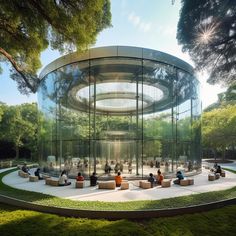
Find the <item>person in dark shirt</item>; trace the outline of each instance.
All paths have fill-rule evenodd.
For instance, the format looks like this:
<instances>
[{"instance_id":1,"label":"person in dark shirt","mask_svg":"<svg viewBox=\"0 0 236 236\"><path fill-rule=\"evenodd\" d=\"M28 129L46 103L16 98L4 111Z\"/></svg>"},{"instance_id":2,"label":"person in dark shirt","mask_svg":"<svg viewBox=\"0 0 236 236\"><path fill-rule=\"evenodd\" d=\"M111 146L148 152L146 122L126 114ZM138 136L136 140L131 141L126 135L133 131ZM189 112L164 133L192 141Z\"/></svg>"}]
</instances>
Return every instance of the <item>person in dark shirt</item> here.
<instances>
[{"instance_id":1,"label":"person in dark shirt","mask_svg":"<svg viewBox=\"0 0 236 236\"><path fill-rule=\"evenodd\" d=\"M28 168L26 163L25 162L21 169L22 171L29 174L30 176L29 168Z\"/></svg>"},{"instance_id":2,"label":"person in dark shirt","mask_svg":"<svg viewBox=\"0 0 236 236\"><path fill-rule=\"evenodd\" d=\"M180 180L185 178L184 177L184 176L182 172L181 171L177 171L176 177L178 178L172 182L174 182L174 184L180 184Z\"/></svg>"},{"instance_id":3,"label":"person in dark shirt","mask_svg":"<svg viewBox=\"0 0 236 236\"><path fill-rule=\"evenodd\" d=\"M152 183L151 184L152 189L154 184L155 180L155 179L152 173L149 174L148 182Z\"/></svg>"},{"instance_id":4,"label":"person in dark shirt","mask_svg":"<svg viewBox=\"0 0 236 236\"><path fill-rule=\"evenodd\" d=\"M40 176L40 168L36 168L38 169L34 172L35 176L38 176L39 181L40 180L44 179Z\"/></svg>"},{"instance_id":5,"label":"person in dark shirt","mask_svg":"<svg viewBox=\"0 0 236 236\"><path fill-rule=\"evenodd\" d=\"M219 165L218 164L215 172L216 173L217 173L221 174L222 172L221 166Z\"/></svg>"},{"instance_id":6,"label":"person in dark shirt","mask_svg":"<svg viewBox=\"0 0 236 236\"><path fill-rule=\"evenodd\" d=\"M93 172L93 173L90 177L90 186L96 186L97 184L97 179L98 179L95 172Z\"/></svg>"}]
</instances>

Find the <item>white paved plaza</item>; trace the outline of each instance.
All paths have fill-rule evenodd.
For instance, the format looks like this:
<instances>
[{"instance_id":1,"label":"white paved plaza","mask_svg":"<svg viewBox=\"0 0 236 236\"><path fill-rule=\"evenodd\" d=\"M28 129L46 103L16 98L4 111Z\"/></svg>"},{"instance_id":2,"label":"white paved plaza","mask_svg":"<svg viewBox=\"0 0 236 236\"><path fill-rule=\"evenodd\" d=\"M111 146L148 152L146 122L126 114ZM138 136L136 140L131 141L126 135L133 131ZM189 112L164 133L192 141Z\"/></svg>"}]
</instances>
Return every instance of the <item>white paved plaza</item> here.
<instances>
[{"instance_id":1,"label":"white paved plaza","mask_svg":"<svg viewBox=\"0 0 236 236\"><path fill-rule=\"evenodd\" d=\"M28 178L23 178L18 176L18 171L13 172L7 175L3 179L4 183L15 188L25 190L37 192L68 199L82 201L95 201L118 202L130 201L139 200L155 200L174 197L195 194L212 191L222 190L230 188L236 185L236 174L226 171L226 176L214 181L208 181L208 175L209 171L202 167L202 173L198 175L191 177L194 178L194 185L184 186L174 185L172 181L171 187L167 188L163 188L159 186L149 189L142 189L138 187L138 181L129 181L131 187L127 190L120 190L120 188L116 188L115 190L98 189L97 187L90 187L88 182L86 182L86 187L81 189L75 188L75 180L70 180L72 183L72 185L63 187L56 187L45 185L45 181L41 180L37 182L29 182ZM236 169L236 163L231 164L227 164L225 167L233 169Z\"/></svg>"}]
</instances>

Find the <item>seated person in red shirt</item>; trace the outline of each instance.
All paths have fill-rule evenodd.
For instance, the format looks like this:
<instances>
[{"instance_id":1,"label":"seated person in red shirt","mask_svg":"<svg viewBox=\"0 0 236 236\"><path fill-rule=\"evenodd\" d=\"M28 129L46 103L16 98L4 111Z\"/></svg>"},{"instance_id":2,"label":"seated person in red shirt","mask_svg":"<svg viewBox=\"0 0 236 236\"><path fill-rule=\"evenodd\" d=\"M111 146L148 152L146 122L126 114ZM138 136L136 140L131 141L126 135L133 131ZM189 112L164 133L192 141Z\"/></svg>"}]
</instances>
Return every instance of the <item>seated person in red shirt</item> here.
<instances>
[{"instance_id":1,"label":"seated person in red shirt","mask_svg":"<svg viewBox=\"0 0 236 236\"><path fill-rule=\"evenodd\" d=\"M77 178L76 176L76 181L84 181L84 178L80 172L79 171Z\"/></svg>"},{"instance_id":2,"label":"seated person in red shirt","mask_svg":"<svg viewBox=\"0 0 236 236\"><path fill-rule=\"evenodd\" d=\"M158 169L156 178L157 184L157 185L161 185L161 183L164 178L163 174L161 173L160 169Z\"/></svg>"},{"instance_id":3,"label":"seated person in red shirt","mask_svg":"<svg viewBox=\"0 0 236 236\"><path fill-rule=\"evenodd\" d=\"M117 176L115 176L116 187L120 187L121 185L121 183L123 179L121 176L121 173L119 172L118 171Z\"/></svg>"}]
</instances>

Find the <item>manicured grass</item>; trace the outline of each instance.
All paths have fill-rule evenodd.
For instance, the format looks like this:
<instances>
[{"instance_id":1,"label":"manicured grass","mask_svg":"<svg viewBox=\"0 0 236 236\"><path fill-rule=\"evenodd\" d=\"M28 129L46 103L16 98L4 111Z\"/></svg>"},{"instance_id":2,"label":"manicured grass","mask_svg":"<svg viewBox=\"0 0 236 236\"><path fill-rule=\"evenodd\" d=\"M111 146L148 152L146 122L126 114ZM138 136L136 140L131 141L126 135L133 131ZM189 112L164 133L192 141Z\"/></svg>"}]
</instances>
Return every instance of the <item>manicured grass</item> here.
<instances>
[{"instance_id":1,"label":"manicured grass","mask_svg":"<svg viewBox=\"0 0 236 236\"><path fill-rule=\"evenodd\" d=\"M223 168L223 169L233 173L236 174L236 171L228 168Z\"/></svg>"},{"instance_id":2,"label":"manicured grass","mask_svg":"<svg viewBox=\"0 0 236 236\"><path fill-rule=\"evenodd\" d=\"M110 210L114 211L119 210L134 210L157 209L161 209L183 207L201 204L228 199L236 197L236 187L227 190L211 192L179 197L175 197L167 199L157 200L134 201L124 202L111 202L89 201L76 201L65 199L60 198L48 195L39 193L15 189L2 183L2 177L7 174L15 170L10 170L0 174L0 194L35 203L43 205L62 207L78 209L97 210Z\"/></svg>"},{"instance_id":3,"label":"manicured grass","mask_svg":"<svg viewBox=\"0 0 236 236\"><path fill-rule=\"evenodd\" d=\"M55 236L68 235L105 236L103 235L110 236L158 236L156 235L165 236L163 235L184 236L221 235L234 236L236 232L236 219L235 214L236 210L236 206L230 206L219 209L206 212L173 217L165 217L140 221L119 220L115 221L101 220L96 220L62 217L55 215L26 210L22 210L4 205L0 204L0 229L1 235L8 236L13 236L32 235L37 236L46 235Z\"/></svg>"}]
</instances>

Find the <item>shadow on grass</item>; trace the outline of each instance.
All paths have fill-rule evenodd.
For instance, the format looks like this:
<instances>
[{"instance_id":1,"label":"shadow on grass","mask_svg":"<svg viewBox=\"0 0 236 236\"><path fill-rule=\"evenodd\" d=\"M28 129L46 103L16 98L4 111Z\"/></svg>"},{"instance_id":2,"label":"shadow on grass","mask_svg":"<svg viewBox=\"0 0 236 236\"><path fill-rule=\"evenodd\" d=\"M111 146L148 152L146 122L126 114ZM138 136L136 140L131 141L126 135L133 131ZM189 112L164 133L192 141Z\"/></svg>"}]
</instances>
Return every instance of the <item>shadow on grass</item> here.
<instances>
[{"instance_id":1,"label":"shadow on grass","mask_svg":"<svg viewBox=\"0 0 236 236\"><path fill-rule=\"evenodd\" d=\"M236 210L236 206L230 206L215 210L203 213L187 214L182 216L168 217L164 217L156 219L140 220L137 221L123 220L112 221L102 220L78 219L66 217L62 217L50 214L35 212L36 211L6 209L2 210L4 207L0 203L0 229L1 235L7 236L13 235L17 236L28 235L51 235L75 235L98 236L110 235L111 236L126 236L133 235L137 236L172 235L221 235L234 236L236 231L236 219L235 214Z\"/></svg>"}]
</instances>

